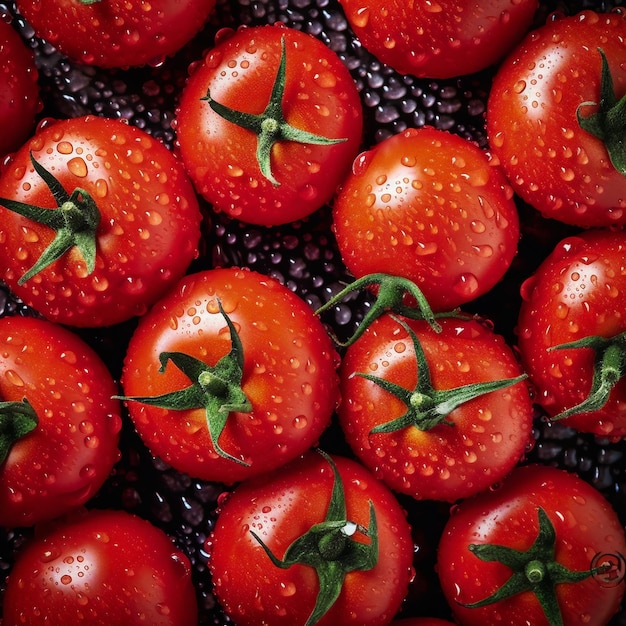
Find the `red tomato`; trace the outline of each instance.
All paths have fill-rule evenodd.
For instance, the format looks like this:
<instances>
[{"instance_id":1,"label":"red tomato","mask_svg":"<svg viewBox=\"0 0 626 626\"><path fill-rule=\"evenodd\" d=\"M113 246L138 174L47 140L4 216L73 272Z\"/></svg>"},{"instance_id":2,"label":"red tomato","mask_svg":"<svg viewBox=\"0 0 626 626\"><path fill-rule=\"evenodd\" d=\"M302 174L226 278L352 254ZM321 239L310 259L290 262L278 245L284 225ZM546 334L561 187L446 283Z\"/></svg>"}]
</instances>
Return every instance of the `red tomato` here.
<instances>
[{"instance_id":1,"label":"red tomato","mask_svg":"<svg viewBox=\"0 0 626 626\"><path fill-rule=\"evenodd\" d=\"M489 291L505 274L516 252L519 235L519 222L512 192L500 170L491 163L487 155L472 143L448 132L425 127L392 136L358 157L334 204L333 213L334 229L343 259L349 269L357 278L369 274L382 273L402 276L415 282L423 292L433 310L448 310L468 302Z\"/></svg>"},{"instance_id":2,"label":"red tomato","mask_svg":"<svg viewBox=\"0 0 626 626\"><path fill-rule=\"evenodd\" d=\"M161 530L140 518L121 511L102 511L94 510L61 523L30 541L19 554L8 579L4 600L3 626L16 626L27 623L33 626L48 625L52 616L55 624L66 626L125 626L142 623L158 626L189 626L197 623L197 600L191 578L191 566L189 560Z\"/></svg>"},{"instance_id":3,"label":"red tomato","mask_svg":"<svg viewBox=\"0 0 626 626\"><path fill-rule=\"evenodd\" d=\"M535 465L517 468L498 488L462 502L453 511L440 540L437 566L443 590L458 621L465 626L482 626L486 624L552 626L559 624L604 626L617 611L624 593L623 573L626 544L623 528L615 512L601 494L577 476L552 467ZM502 600L491 596L499 590L512 593ZM605 563L607 571L593 571ZM485 606L467 607L486 600Z\"/></svg>"},{"instance_id":4,"label":"red tomato","mask_svg":"<svg viewBox=\"0 0 626 626\"><path fill-rule=\"evenodd\" d=\"M270 226L289 222L308 216L328 201L347 172L359 148L362 130L362 113L359 95L352 77L337 55L313 36L279 25L222 31L215 45L202 61L195 64L181 98L176 120L177 138L182 158L198 190L216 209L245 222Z\"/></svg>"},{"instance_id":5,"label":"red tomato","mask_svg":"<svg viewBox=\"0 0 626 626\"><path fill-rule=\"evenodd\" d=\"M626 225L626 151L623 144L624 128L623 116L611 114L599 124L604 140L580 126L578 116L590 123L601 99L607 108L614 106L618 110L617 100L626 98L626 13L618 11L606 14L584 11L578 15L554 19L530 34L499 68L488 99L487 128L490 144L518 195L548 218L583 227ZM599 45L606 58L613 84L605 83L606 93L602 90L602 57Z\"/></svg>"},{"instance_id":6,"label":"red tomato","mask_svg":"<svg viewBox=\"0 0 626 626\"><path fill-rule=\"evenodd\" d=\"M279 466L302 453L315 443L328 424L338 400L337 354L321 323L304 301L275 280L254 272L231 268L211 270L189 275L142 319L128 346L122 381L126 396L142 398L147 401L130 401L128 408L139 434L152 451L178 470L203 479L231 483ZM173 393L190 387L193 382L197 391L190 401L151 402L147 399ZM185 354L184 361L193 360L187 371L180 370L181 357L167 359L171 353Z\"/></svg>"},{"instance_id":7,"label":"red tomato","mask_svg":"<svg viewBox=\"0 0 626 626\"><path fill-rule=\"evenodd\" d=\"M626 436L626 381L622 377L626 367L623 363L626 301L626 233L619 231L592 230L564 239L542 263L535 274L522 285L523 298L518 321L518 344L524 366L536 388L536 400L550 416L560 416L566 424L579 430L604 436L621 437ZM558 347L587 340L593 337L607 340L606 345Z\"/></svg>"},{"instance_id":8,"label":"red tomato","mask_svg":"<svg viewBox=\"0 0 626 626\"><path fill-rule=\"evenodd\" d=\"M36 115L41 107L38 82L38 74L33 55L14 28L0 16L0 61L2 69L0 73L0 126L2 130L0 137L0 157L17 149L26 140L34 125Z\"/></svg>"},{"instance_id":9,"label":"red tomato","mask_svg":"<svg viewBox=\"0 0 626 626\"><path fill-rule=\"evenodd\" d=\"M120 121L88 116L45 124L9 161L0 177L0 278L26 303L53 321L74 326L90 327L111 325L141 314L182 276L197 253L201 216L193 187L179 163L167 148L143 131ZM17 213L20 207L8 210L10 202L32 204L31 213Z\"/></svg>"},{"instance_id":10,"label":"red tomato","mask_svg":"<svg viewBox=\"0 0 626 626\"><path fill-rule=\"evenodd\" d=\"M87 501L99 490L119 457L118 445L121 422L119 401L112 399L117 390L111 375L98 355L78 337L64 328L41 319L21 317L3 317L0 321L0 424L0 441L7 456L0 459L0 526L25 526L52 519Z\"/></svg>"},{"instance_id":11,"label":"red tomato","mask_svg":"<svg viewBox=\"0 0 626 626\"><path fill-rule=\"evenodd\" d=\"M539 3L535 0L438 0L423 2L384 1L368 2L361 0L340 0L352 28L363 45L380 60L400 73L431 78L446 78L477 72L499 61L523 37L530 26Z\"/></svg>"},{"instance_id":12,"label":"red tomato","mask_svg":"<svg viewBox=\"0 0 626 626\"><path fill-rule=\"evenodd\" d=\"M214 531L208 541L209 565L218 599L237 626L286 626L314 623L318 626L382 626L389 624L407 592L411 571L413 545L409 527L402 509L391 493L364 468L353 461L342 457L333 457L332 462L314 451L275 472L243 483L223 502ZM318 619L311 621L321 585L327 593L322 595L326 601L338 590L329 580L328 569L341 573L339 595ZM300 555L298 561L284 567L274 564L266 549L278 560ZM342 487L343 493L337 507L333 491ZM375 563L362 564L362 555L371 556ZM338 550L329 553L332 544Z\"/></svg>"},{"instance_id":13,"label":"red tomato","mask_svg":"<svg viewBox=\"0 0 626 626\"><path fill-rule=\"evenodd\" d=\"M441 332L436 332L424 321L403 320L406 327L390 315L375 321L356 342L349 347L342 361L340 423L348 441L354 452L373 473L395 490L416 498L453 501L487 488L505 476L520 459L531 442L532 407L526 383L512 381L522 373L512 350L505 344L504 339L476 320L440 319ZM464 385L484 383L483 388L467 395ZM500 389L492 388L496 381L503 381Z\"/></svg>"},{"instance_id":14,"label":"red tomato","mask_svg":"<svg viewBox=\"0 0 626 626\"><path fill-rule=\"evenodd\" d=\"M38 36L46 40L73 60L86 64L109 68L115 68L163 63L164 58L176 52L202 28L215 5L215 0L158 0L131 2L123 0L47 0L44 4L37 0L16 0L17 7L34 28Z\"/></svg>"},{"instance_id":15,"label":"red tomato","mask_svg":"<svg viewBox=\"0 0 626 626\"><path fill-rule=\"evenodd\" d=\"M394 621L391 626L455 626L452 622L445 620L437 618L431 617L416 617L414 618L407 618Z\"/></svg>"}]
</instances>

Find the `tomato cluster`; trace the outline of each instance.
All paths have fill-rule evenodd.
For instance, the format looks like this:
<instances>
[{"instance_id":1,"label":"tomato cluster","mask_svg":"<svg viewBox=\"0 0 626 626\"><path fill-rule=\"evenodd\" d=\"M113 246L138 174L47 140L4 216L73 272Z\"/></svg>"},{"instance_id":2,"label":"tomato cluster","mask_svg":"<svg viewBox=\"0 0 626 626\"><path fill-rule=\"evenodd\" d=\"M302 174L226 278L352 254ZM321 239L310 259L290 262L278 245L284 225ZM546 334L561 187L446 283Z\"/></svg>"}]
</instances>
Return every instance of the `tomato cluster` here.
<instances>
[{"instance_id":1,"label":"tomato cluster","mask_svg":"<svg viewBox=\"0 0 626 626\"><path fill-rule=\"evenodd\" d=\"M622 488L626 466L626 320L626 147L626 9L607 6L556 11L550 0L432 0L422 3L323 2L327 29L317 25L320 7L309 7L305 26L292 6L279 18L267 16L267 3L189 0L183 3L104 0L16 1L0 5L0 59L7 59L0 98L0 281L5 300L0 318L0 602L3 624L190 624L407 626L451 624L620 625L626 569L626 512ZM379 89L390 98L400 83L422 97L441 80L466 89L478 129L413 115L416 101L398 96L404 115L390 130L382 127L392 108L371 104L380 77L394 76ZM610 448L614 475L601 493L598 457L587 473L547 454L547 430L589 445L597 457ZM135 81L143 86L126 111L118 105ZM485 89L481 109L471 96L474 83ZM74 72L63 88L62 67Z\"/></svg>"}]
</instances>

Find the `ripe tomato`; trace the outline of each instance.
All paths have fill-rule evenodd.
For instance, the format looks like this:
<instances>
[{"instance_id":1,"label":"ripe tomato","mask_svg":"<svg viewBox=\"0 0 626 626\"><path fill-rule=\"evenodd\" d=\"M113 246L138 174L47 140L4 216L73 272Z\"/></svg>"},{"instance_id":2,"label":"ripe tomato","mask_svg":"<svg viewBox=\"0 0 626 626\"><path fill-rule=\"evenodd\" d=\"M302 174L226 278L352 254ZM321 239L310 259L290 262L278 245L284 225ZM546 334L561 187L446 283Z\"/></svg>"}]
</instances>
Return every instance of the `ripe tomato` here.
<instances>
[{"instance_id":1,"label":"ripe tomato","mask_svg":"<svg viewBox=\"0 0 626 626\"><path fill-rule=\"evenodd\" d=\"M27 623L33 626L48 625L52 615L55 623L65 626L125 626L142 623L158 626L189 626L197 623L197 600L191 578L191 567L188 557L176 548L165 533L145 520L122 511L106 510L93 510L54 525L51 529L36 536L20 552L10 573L4 597L3 626L16 626Z\"/></svg>"},{"instance_id":2,"label":"ripe tomato","mask_svg":"<svg viewBox=\"0 0 626 626\"><path fill-rule=\"evenodd\" d=\"M175 53L202 28L215 5L215 0L158 0L131 2L120 0L49 0L43 3L38 0L16 0L18 9L35 29L37 35L47 41L73 60L86 64L109 68L117 68L161 63L166 57Z\"/></svg>"},{"instance_id":3,"label":"ripe tomato","mask_svg":"<svg viewBox=\"0 0 626 626\"><path fill-rule=\"evenodd\" d=\"M465 626L492 624L545 626L594 624L604 626L617 611L624 593L624 557L626 546L623 528L614 510L600 493L577 476L549 466L532 465L516 468L500 487L461 502L453 511L440 540L437 566L443 590L458 621ZM595 571L606 563L606 570ZM471 607L475 602L485 605Z\"/></svg>"},{"instance_id":4,"label":"ripe tomato","mask_svg":"<svg viewBox=\"0 0 626 626\"><path fill-rule=\"evenodd\" d=\"M626 233L621 231L591 230L564 239L542 263L535 274L522 285L523 298L518 321L518 344L524 366L536 388L536 400L549 415L563 418L564 423L579 430L605 436L626 436L626 381L622 378L626 365L624 365L626 322L623 315L626 308ZM572 342L588 342L594 338L606 340L604 345L570 346Z\"/></svg>"},{"instance_id":5,"label":"ripe tomato","mask_svg":"<svg viewBox=\"0 0 626 626\"><path fill-rule=\"evenodd\" d=\"M487 126L489 141L517 194L545 216L581 227L626 225L626 157L623 116L615 115L620 108L617 100L626 98L626 13L618 11L606 14L584 11L578 15L554 19L530 34L499 68L488 99ZM604 140L580 126L595 121ZM606 58L611 79L603 83L602 52ZM598 118L598 103L602 101L604 108ZM608 108L614 106L614 112L606 116Z\"/></svg>"},{"instance_id":6,"label":"ripe tomato","mask_svg":"<svg viewBox=\"0 0 626 626\"><path fill-rule=\"evenodd\" d=\"M222 31L215 45L202 61L194 65L181 98L176 120L178 146L185 165L198 190L216 209L246 222L268 226L287 223L307 216L327 202L346 173L359 148L362 130L362 111L358 92L349 71L333 51L311 35L279 25L240 29L236 32Z\"/></svg>"},{"instance_id":7,"label":"ripe tomato","mask_svg":"<svg viewBox=\"0 0 626 626\"><path fill-rule=\"evenodd\" d=\"M60 326L41 319L15 316L0 318L0 444L0 526L10 527L31 525L54 518L87 501L99 490L119 457L118 444L121 426L120 403L112 398L117 390L111 375L98 355L77 336Z\"/></svg>"},{"instance_id":8,"label":"ripe tomato","mask_svg":"<svg viewBox=\"0 0 626 626\"><path fill-rule=\"evenodd\" d=\"M363 45L380 60L400 73L430 78L446 78L477 72L499 61L523 37L530 26L539 3L535 0L439 0L424 2L383 1L367 2L360 0L340 0L352 28Z\"/></svg>"},{"instance_id":9,"label":"ripe tomato","mask_svg":"<svg viewBox=\"0 0 626 626\"><path fill-rule=\"evenodd\" d=\"M383 626L390 623L407 592L411 571L413 545L409 527L402 509L390 491L358 463L343 457L327 457L312 451L275 472L242 483L223 503L213 532L208 542L209 564L217 597L233 621L240 626L287 626L310 624L318 626Z\"/></svg>"},{"instance_id":10,"label":"ripe tomato","mask_svg":"<svg viewBox=\"0 0 626 626\"><path fill-rule=\"evenodd\" d=\"M445 620L437 618L431 617L415 617L413 618L407 618L394 621L391 626L455 626L452 622Z\"/></svg>"},{"instance_id":11,"label":"ripe tomato","mask_svg":"<svg viewBox=\"0 0 626 626\"><path fill-rule=\"evenodd\" d=\"M0 60L1 64L0 77L0 126L2 130L0 137L0 157L19 148L33 128L36 115L41 107L38 82L38 74L33 55L14 28L0 16Z\"/></svg>"},{"instance_id":12,"label":"ripe tomato","mask_svg":"<svg viewBox=\"0 0 626 626\"><path fill-rule=\"evenodd\" d=\"M410 130L388 138L357 158L334 203L333 225L342 257L348 268L357 277L377 273L397 275L410 279L422 290L433 310L440 311L455 308L489 291L505 274L516 252L519 235L519 222L512 191L499 169L492 164L485 153L472 143L448 132L426 127Z\"/></svg>"},{"instance_id":13,"label":"ripe tomato","mask_svg":"<svg viewBox=\"0 0 626 626\"><path fill-rule=\"evenodd\" d=\"M167 148L143 131L120 121L87 116L42 125L36 135L11 157L0 177L0 278L26 303L53 321L74 326L91 327L111 325L141 314L182 276L197 253L201 216L193 187L179 163ZM21 203L33 205L26 213Z\"/></svg>"},{"instance_id":14,"label":"ripe tomato","mask_svg":"<svg viewBox=\"0 0 626 626\"><path fill-rule=\"evenodd\" d=\"M210 270L189 275L142 318L129 344L122 377L124 393L139 400L128 402L128 409L138 432L151 451L180 471L202 479L231 483L277 467L307 450L327 427L338 400L337 354L322 324L303 300L275 280L251 271L230 268Z\"/></svg>"},{"instance_id":15,"label":"ripe tomato","mask_svg":"<svg viewBox=\"0 0 626 626\"><path fill-rule=\"evenodd\" d=\"M506 345L502 337L477 321L448 318L439 320L442 332L436 332L423 320L400 320L388 315L377 319L345 353L341 367L341 403L338 411L341 426L353 451L373 473L395 490L416 498L453 501L487 488L505 476L521 458L531 441L532 405L526 384L520 381L521 370L512 350ZM484 383L479 389L464 387Z\"/></svg>"}]
</instances>

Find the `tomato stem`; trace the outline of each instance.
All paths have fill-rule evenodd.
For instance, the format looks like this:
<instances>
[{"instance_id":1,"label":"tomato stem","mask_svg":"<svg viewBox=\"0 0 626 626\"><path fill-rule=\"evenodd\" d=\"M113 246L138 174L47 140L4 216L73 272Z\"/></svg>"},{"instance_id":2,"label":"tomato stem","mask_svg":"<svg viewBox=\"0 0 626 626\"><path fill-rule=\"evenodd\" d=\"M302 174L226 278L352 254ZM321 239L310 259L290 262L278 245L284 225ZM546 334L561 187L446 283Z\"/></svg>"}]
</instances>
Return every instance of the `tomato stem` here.
<instances>
[{"instance_id":1,"label":"tomato stem","mask_svg":"<svg viewBox=\"0 0 626 626\"><path fill-rule=\"evenodd\" d=\"M434 313L422 292L415 283L406 278L382 273L371 273L354 280L315 311L317 316L338 304L350 294L363 289L373 289L376 293L376 299L368 309L364 317L351 337L344 342L340 342L335 336L334 340L337 345L344 348L353 344L376 319L389 312L395 313L409 319L424 319L435 332L441 332L441 326L436 322L436 318L451 317L468 318L458 310L448 312Z\"/></svg>"},{"instance_id":2,"label":"tomato stem","mask_svg":"<svg viewBox=\"0 0 626 626\"><path fill-rule=\"evenodd\" d=\"M213 99L209 90L201 100L207 101L212 110L226 120L257 135L257 143L256 158L263 176L275 186L280 186L280 182L273 175L271 163L271 154L274 144L285 141L290 141L304 144L329 145L345 142L346 138L335 139L312 133L293 126L286 121L284 110L284 95L286 83L286 49L285 38L281 37L281 55L278 69L268 103L263 113L259 114L248 113L236 110L222 104Z\"/></svg>"},{"instance_id":3,"label":"tomato stem","mask_svg":"<svg viewBox=\"0 0 626 626\"><path fill-rule=\"evenodd\" d=\"M616 383L626 374L626 331L610 338L606 338L599 336L591 336L549 348L549 350L580 349L591 349L595 351L595 360L593 377L589 395L581 402L550 418L558 420L577 414L600 410L607 403L611 392Z\"/></svg>"},{"instance_id":4,"label":"tomato stem","mask_svg":"<svg viewBox=\"0 0 626 626\"><path fill-rule=\"evenodd\" d=\"M579 125L582 129L592 134L602 141L605 145L612 164L617 171L626 176L626 143L624 139L626 135L626 94L619 101L615 94L612 76L603 48L597 48L601 58L601 74L600 97L598 102L589 101L581 103L578 107L576 112ZM596 112L586 117L581 116L581 109L586 107L598 107Z\"/></svg>"},{"instance_id":5,"label":"tomato stem","mask_svg":"<svg viewBox=\"0 0 626 626\"><path fill-rule=\"evenodd\" d=\"M57 203L57 209L45 208L9 199L0 198L0 204L9 210L55 231L55 237L31 268L18 280L18 284L22 284L63 256L71 248L76 247L84 259L88 275L94 271L96 256L96 232L101 220L100 212L94 200L86 190L77 187L70 195L52 174L37 162L31 152L30 159L36 172L45 182Z\"/></svg>"},{"instance_id":6,"label":"tomato stem","mask_svg":"<svg viewBox=\"0 0 626 626\"><path fill-rule=\"evenodd\" d=\"M543 508L537 507L539 529L534 543L526 550L518 550L504 545L488 544L469 544L468 549L482 561L501 563L512 570L512 575L502 586L489 596L478 602L461 605L467 608L478 608L499 602L525 591L530 591L536 596L550 626L563 626L563 620L555 589L557 585L567 583L576 583L603 572L608 566L602 565L581 571L570 570L555 560L556 542L557 538L554 526Z\"/></svg>"},{"instance_id":7,"label":"tomato stem","mask_svg":"<svg viewBox=\"0 0 626 626\"><path fill-rule=\"evenodd\" d=\"M159 371L164 372L169 360L189 378L192 384L182 389L157 396L113 396L119 400L137 402L165 409L178 411L200 409L205 409L207 425L214 449L222 457L248 467L246 462L224 451L219 444L219 439L225 427L231 412L248 413L252 410L252 405L241 387L243 376L243 347L239 336L234 325L218 300L219 309L228 326L231 339L231 350L212 367L200 360L181 352L162 352L159 356L161 366Z\"/></svg>"},{"instance_id":8,"label":"tomato stem","mask_svg":"<svg viewBox=\"0 0 626 626\"><path fill-rule=\"evenodd\" d=\"M478 397L516 384L527 378L525 374L512 378L473 383L450 389L435 389L432 384L429 366L424 351L416 334L403 320L397 319L398 323L407 331L413 343L417 366L417 381L415 389L407 389L388 380L365 373L357 372L356 374L374 383L403 402L407 409L405 413L396 419L378 425L371 430L369 434L390 433L413 426L422 431L427 431L441 424L454 426L454 421L449 419L449 415L459 406Z\"/></svg>"},{"instance_id":9,"label":"tomato stem","mask_svg":"<svg viewBox=\"0 0 626 626\"><path fill-rule=\"evenodd\" d=\"M10 401L0 402L0 464L4 463L12 446L38 426L38 418L37 414L27 398L24 398L20 401Z\"/></svg>"},{"instance_id":10,"label":"tomato stem","mask_svg":"<svg viewBox=\"0 0 626 626\"><path fill-rule=\"evenodd\" d=\"M331 466L334 477L332 492L327 512L324 521L313 525L308 531L293 541L287 549L282 559L278 558L256 533L249 531L266 553L274 565L282 569L287 569L295 564L307 565L315 569L319 580L319 590L315 605L304 626L313 626L325 615L339 597L346 575L354 570L365 571L372 569L378 561L378 535L375 509L371 500L369 508L370 517L367 529L347 519L346 503L343 483L332 458L322 451L317 450ZM352 540L352 536L358 532L369 538L369 543Z\"/></svg>"}]
</instances>

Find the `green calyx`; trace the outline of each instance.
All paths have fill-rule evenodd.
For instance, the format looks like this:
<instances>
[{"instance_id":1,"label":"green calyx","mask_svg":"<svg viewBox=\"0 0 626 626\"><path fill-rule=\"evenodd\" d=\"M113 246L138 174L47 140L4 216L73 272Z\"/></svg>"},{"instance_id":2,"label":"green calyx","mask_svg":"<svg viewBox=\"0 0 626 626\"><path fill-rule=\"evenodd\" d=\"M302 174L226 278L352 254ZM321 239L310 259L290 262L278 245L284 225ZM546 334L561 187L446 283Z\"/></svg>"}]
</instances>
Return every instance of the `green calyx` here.
<instances>
[{"instance_id":1,"label":"green calyx","mask_svg":"<svg viewBox=\"0 0 626 626\"><path fill-rule=\"evenodd\" d=\"M375 288L377 296L352 336L346 342L341 342L335 337L335 341L339 346L344 348L353 344L376 319L389 312L397 314L409 319L424 319L436 333L441 331L441 326L436 322L437 318L447 317L468 318L457 310L434 314L425 296L416 284L407 278L381 273L372 273L357 279L348 285L315 311L316 316L339 304L349 295L363 289ZM407 300L413 302L407 305Z\"/></svg>"},{"instance_id":2,"label":"green calyx","mask_svg":"<svg viewBox=\"0 0 626 626\"><path fill-rule=\"evenodd\" d=\"M226 320L231 335L231 350L217 362L215 366L210 366L196 358L180 352L162 352L159 356L161 367L159 371L163 373L169 360L190 379L191 385L179 390L157 396L114 396L120 400L137 402L165 409L179 411L199 409L205 409L207 426L214 449L222 457L247 467L247 463L223 450L219 444L219 440L231 412L249 413L253 408L242 388L244 354L240 338L232 322L223 309L221 302L218 302L220 312Z\"/></svg>"},{"instance_id":3,"label":"green calyx","mask_svg":"<svg viewBox=\"0 0 626 626\"><path fill-rule=\"evenodd\" d=\"M345 138L334 139L315 134L292 126L285 119L283 103L286 80L286 50L284 36L281 40L281 56L279 66L268 104L261 114L246 113L232 109L214 100L211 95L209 90L202 99L208 102L212 110L226 120L257 135L257 143L256 158L263 176L275 186L279 186L280 182L273 175L271 165L271 154L273 146L279 142L289 141L303 144L330 145L345 142Z\"/></svg>"},{"instance_id":4,"label":"green calyx","mask_svg":"<svg viewBox=\"0 0 626 626\"><path fill-rule=\"evenodd\" d=\"M255 532L250 531L275 566L285 570L295 564L307 565L315 569L319 580L319 590L314 608L307 620L305 626L313 626L327 613L339 596L346 576L349 572L370 570L377 564L379 550L377 524L374 506L370 500L370 517L367 529L347 519L346 505L343 484L333 461L326 453L317 450L331 465L334 475L334 483L328 508L324 521L314 525L288 547L282 559L276 557ZM366 543L352 539L357 532L370 541Z\"/></svg>"},{"instance_id":5,"label":"green calyx","mask_svg":"<svg viewBox=\"0 0 626 626\"><path fill-rule=\"evenodd\" d=\"M626 94L619 101L615 94L612 77L604 51L598 48L602 61L600 96L599 102L584 102L579 105L576 112L579 125L582 129L594 135L604 143L614 168L626 177ZM597 112L585 117L581 116L581 108L598 106Z\"/></svg>"},{"instance_id":6,"label":"green calyx","mask_svg":"<svg viewBox=\"0 0 626 626\"><path fill-rule=\"evenodd\" d=\"M450 413L463 404L478 397L513 385L525 379L525 374L513 378L473 383L450 389L435 389L432 384L429 366L423 349L414 331L404 322L398 319L398 323L408 332L413 344L417 363L417 382L414 389L407 389L388 380L364 373L357 372L356 374L374 383L403 402L407 410L402 416L377 426L370 431L370 435L380 433L391 433L409 427L415 427L422 431L427 431L440 424L454 426L454 422L448 419Z\"/></svg>"},{"instance_id":7,"label":"green calyx","mask_svg":"<svg viewBox=\"0 0 626 626\"><path fill-rule=\"evenodd\" d=\"M596 336L590 336L571 342L552 347L550 350L577 349L592 349L595 353L594 371L590 391L586 399L551 418L557 420L577 414L595 411L601 409L606 403L614 386L626 374L626 331L613 337L607 338Z\"/></svg>"},{"instance_id":8,"label":"green calyx","mask_svg":"<svg viewBox=\"0 0 626 626\"><path fill-rule=\"evenodd\" d=\"M4 463L12 446L18 441L37 427L38 423L38 417L32 406L26 398L21 401L10 401L0 402L0 464Z\"/></svg>"},{"instance_id":9,"label":"green calyx","mask_svg":"<svg viewBox=\"0 0 626 626\"><path fill-rule=\"evenodd\" d=\"M44 208L9 199L0 198L0 205L13 212L52 229L56 234L53 240L30 269L18 280L18 284L22 284L63 256L71 248L76 247L83 257L89 275L94 271L96 258L96 232L101 220L99 209L90 194L83 189L77 188L69 195L59 181L47 170L36 161L31 153L30 157L33 167L49 188L57 203L57 209Z\"/></svg>"},{"instance_id":10,"label":"green calyx","mask_svg":"<svg viewBox=\"0 0 626 626\"><path fill-rule=\"evenodd\" d=\"M558 563L555 559L556 531L545 510L538 506L539 531L537 537L531 547L526 550L518 550L506 546L491 544L469 544L468 549L484 562L499 562L513 570L512 576L494 593L481 601L461 605L467 608L478 608L497 603L522 592L531 591L537 598L550 626L564 626L555 588L559 584L579 582L604 571L611 566L605 565L582 571L573 571Z\"/></svg>"}]
</instances>

